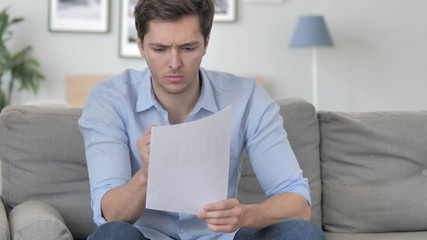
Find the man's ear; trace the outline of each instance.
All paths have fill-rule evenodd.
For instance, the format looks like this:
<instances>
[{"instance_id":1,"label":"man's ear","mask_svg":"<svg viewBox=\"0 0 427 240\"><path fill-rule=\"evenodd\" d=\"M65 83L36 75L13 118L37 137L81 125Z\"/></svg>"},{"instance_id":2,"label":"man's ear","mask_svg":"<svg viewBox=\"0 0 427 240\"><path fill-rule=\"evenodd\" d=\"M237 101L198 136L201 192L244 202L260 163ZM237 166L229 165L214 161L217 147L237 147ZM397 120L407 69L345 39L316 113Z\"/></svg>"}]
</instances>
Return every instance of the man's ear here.
<instances>
[{"instance_id":1,"label":"man's ear","mask_svg":"<svg viewBox=\"0 0 427 240\"><path fill-rule=\"evenodd\" d=\"M142 41L141 41L139 36L137 36L137 44L141 57L145 58L144 49L143 51Z\"/></svg>"},{"instance_id":2,"label":"man's ear","mask_svg":"<svg viewBox=\"0 0 427 240\"><path fill-rule=\"evenodd\" d=\"M210 34L209 34L206 39L204 48L204 52L203 55L207 54L206 53L210 38Z\"/></svg>"}]
</instances>

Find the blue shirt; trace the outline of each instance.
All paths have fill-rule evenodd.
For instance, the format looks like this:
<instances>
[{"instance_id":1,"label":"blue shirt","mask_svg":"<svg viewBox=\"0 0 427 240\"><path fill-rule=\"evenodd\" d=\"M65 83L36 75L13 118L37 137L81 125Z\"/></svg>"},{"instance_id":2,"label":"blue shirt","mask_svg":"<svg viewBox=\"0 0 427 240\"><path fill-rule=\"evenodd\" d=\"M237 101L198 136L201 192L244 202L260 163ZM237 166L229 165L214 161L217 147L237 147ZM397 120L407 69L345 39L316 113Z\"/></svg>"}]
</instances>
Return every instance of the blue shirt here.
<instances>
[{"instance_id":1,"label":"blue shirt","mask_svg":"<svg viewBox=\"0 0 427 240\"><path fill-rule=\"evenodd\" d=\"M255 80L224 73L206 70L201 67L200 71L202 79L201 96L189 116L187 122L201 119L217 112L230 105L233 109L232 114L228 198L236 198L242 165L242 152L245 147L257 177L267 197L286 192L298 193L310 201L308 181L302 177L302 173L283 128L283 121L279 113L279 108L263 88L256 84ZM137 142L151 125L169 125L168 114L156 100L151 84L151 72L147 69L142 72L127 70L120 75L96 84L91 91L79 122L80 129L84 138L91 190L91 204L94 214L94 220L97 225L106 223L101 212L101 200L106 192L126 183L141 167L141 160L137 146ZM211 240L233 239L235 233L216 233L208 229L204 220L198 219L195 215L146 209L135 225L146 237L153 239L190 239Z\"/></svg>"}]
</instances>

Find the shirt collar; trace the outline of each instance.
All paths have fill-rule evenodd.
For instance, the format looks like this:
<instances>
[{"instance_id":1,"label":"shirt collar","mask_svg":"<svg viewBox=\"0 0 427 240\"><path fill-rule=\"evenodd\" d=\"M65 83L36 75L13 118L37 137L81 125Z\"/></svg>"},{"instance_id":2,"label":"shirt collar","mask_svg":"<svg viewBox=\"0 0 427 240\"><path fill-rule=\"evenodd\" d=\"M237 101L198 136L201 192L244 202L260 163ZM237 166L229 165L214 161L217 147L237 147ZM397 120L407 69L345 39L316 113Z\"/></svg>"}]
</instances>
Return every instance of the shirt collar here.
<instances>
[{"instance_id":1,"label":"shirt collar","mask_svg":"<svg viewBox=\"0 0 427 240\"><path fill-rule=\"evenodd\" d=\"M138 95L135 110L135 112L141 112L147 110L152 107L156 107L158 109L163 109L156 99L152 88L151 77L151 73L148 68L143 72L141 87ZM198 112L202 108L213 113L215 113L219 111L218 107L216 103L211 82L206 73L206 69L200 68L199 72L202 80L201 94L192 113Z\"/></svg>"},{"instance_id":2,"label":"shirt collar","mask_svg":"<svg viewBox=\"0 0 427 240\"><path fill-rule=\"evenodd\" d=\"M197 112L202 108L213 113L215 113L219 111L214 94L212 86L211 79L209 79L206 73L206 69L200 68L199 72L202 79L202 81L201 94L197 103L193 111L193 112Z\"/></svg>"},{"instance_id":3,"label":"shirt collar","mask_svg":"<svg viewBox=\"0 0 427 240\"><path fill-rule=\"evenodd\" d=\"M135 108L135 112L141 112L149 109L154 106L160 105L155 98L154 93L152 90L151 78L151 74L150 70L147 68L143 71L142 77L141 88L140 88Z\"/></svg>"}]
</instances>

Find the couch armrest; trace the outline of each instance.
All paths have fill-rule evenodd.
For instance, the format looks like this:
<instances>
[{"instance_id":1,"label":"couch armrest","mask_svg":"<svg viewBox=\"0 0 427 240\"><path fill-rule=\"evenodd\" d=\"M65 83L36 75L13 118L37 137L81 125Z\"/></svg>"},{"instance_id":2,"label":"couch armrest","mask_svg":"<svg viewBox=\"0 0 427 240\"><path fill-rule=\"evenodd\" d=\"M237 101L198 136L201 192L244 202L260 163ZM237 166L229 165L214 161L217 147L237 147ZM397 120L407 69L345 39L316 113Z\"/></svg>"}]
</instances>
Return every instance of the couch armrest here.
<instances>
[{"instance_id":1,"label":"couch armrest","mask_svg":"<svg viewBox=\"0 0 427 240\"><path fill-rule=\"evenodd\" d=\"M72 240L73 238L69 230L66 226L62 217L56 209L45 203L38 201L27 201L13 208L9 215L11 236L15 240Z\"/></svg>"},{"instance_id":2,"label":"couch armrest","mask_svg":"<svg viewBox=\"0 0 427 240\"><path fill-rule=\"evenodd\" d=\"M10 232L9 225L6 213L2 199L0 197L0 240L10 240Z\"/></svg>"}]
</instances>

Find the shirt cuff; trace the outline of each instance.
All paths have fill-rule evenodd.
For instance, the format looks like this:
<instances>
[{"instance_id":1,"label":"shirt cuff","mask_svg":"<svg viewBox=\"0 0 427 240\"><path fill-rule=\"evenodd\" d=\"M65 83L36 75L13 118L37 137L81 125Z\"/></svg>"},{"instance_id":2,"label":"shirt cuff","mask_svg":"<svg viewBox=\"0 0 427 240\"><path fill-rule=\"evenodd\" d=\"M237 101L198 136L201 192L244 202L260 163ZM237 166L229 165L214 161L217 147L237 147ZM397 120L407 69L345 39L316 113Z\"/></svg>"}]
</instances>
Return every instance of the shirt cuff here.
<instances>
[{"instance_id":1,"label":"shirt cuff","mask_svg":"<svg viewBox=\"0 0 427 240\"><path fill-rule=\"evenodd\" d=\"M107 221L103 216L102 214L101 201L106 192L107 192L112 189L107 188L103 188L98 190L97 189L96 193L92 199L92 200L93 220L97 226L107 223Z\"/></svg>"}]
</instances>

